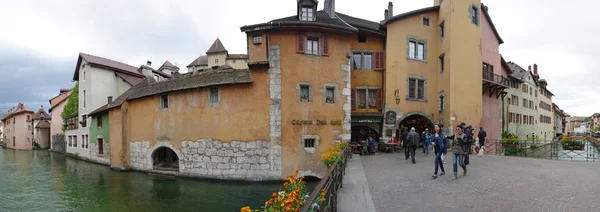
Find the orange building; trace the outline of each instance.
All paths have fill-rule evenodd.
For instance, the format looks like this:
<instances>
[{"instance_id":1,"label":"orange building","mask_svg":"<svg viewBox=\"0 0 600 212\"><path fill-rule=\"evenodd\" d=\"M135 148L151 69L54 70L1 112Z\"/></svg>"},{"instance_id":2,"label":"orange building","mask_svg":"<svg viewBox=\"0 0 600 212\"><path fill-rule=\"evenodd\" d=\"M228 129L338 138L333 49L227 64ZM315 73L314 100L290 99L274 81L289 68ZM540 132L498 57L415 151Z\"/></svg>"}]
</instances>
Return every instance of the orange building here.
<instances>
[{"instance_id":1,"label":"orange building","mask_svg":"<svg viewBox=\"0 0 600 212\"><path fill-rule=\"evenodd\" d=\"M462 122L469 124L476 128L483 123L482 74L482 21L481 2L477 0L434 0L434 6L396 15L388 11L388 16L381 23L387 29L386 44L385 103L386 121L384 138L388 139L399 134L401 129L405 127L414 127L420 132L426 127L431 128L435 124L441 125L446 129L446 133L452 133L452 127Z\"/></svg>"}]
</instances>

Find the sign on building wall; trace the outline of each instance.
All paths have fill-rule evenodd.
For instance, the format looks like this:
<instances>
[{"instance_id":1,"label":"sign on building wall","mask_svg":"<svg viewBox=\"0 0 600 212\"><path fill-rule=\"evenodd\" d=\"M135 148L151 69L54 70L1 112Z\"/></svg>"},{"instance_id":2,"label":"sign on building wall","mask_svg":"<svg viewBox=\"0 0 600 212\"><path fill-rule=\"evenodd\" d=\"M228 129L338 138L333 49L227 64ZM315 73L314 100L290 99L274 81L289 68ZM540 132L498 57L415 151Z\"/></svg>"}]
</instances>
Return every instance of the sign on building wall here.
<instances>
[{"instance_id":1,"label":"sign on building wall","mask_svg":"<svg viewBox=\"0 0 600 212\"><path fill-rule=\"evenodd\" d=\"M368 118L353 118L352 117L351 122L356 123L379 123L381 122L381 118L373 117L375 118L370 117Z\"/></svg>"},{"instance_id":2,"label":"sign on building wall","mask_svg":"<svg viewBox=\"0 0 600 212\"><path fill-rule=\"evenodd\" d=\"M385 123L389 125L395 125L396 123L396 117L397 115L395 111L387 111L385 115L386 119Z\"/></svg>"}]
</instances>

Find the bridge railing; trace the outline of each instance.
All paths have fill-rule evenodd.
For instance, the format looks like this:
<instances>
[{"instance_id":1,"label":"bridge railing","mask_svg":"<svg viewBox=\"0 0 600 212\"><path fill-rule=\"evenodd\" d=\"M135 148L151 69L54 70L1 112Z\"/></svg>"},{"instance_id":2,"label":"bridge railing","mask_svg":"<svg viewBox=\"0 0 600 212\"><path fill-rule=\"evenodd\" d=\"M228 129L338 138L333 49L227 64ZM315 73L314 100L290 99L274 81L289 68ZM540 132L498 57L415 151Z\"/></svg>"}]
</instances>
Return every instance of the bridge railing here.
<instances>
[{"instance_id":1,"label":"bridge railing","mask_svg":"<svg viewBox=\"0 0 600 212\"><path fill-rule=\"evenodd\" d=\"M490 154L510 156L524 157L545 159L558 160L587 161L593 162L600 161L600 142L595 140L583 139L578 139L581 141L581 145L564 146L558 139L552 140L519 140L509 143L503 142L500 140L486 140L484 150L485 154Z\"/></svg>"},{"instance_id":2,"label":"bridge railing","mask_svg":"<svg viewBox=\"0 0 600 212\"><path fill-rule=\"evenodd\" d=\"M337 207L338 191L342 186L343 176L345 175L345 171L347 164L348 159L352 157L352 154L350 146L347 146L343 153L329 169L327 173L316 186L303 206L300 210L302 212L319 212L323 211L328 212L337 212ZM323 190L327 193L325 195L326 199L321 203L316 205L317 198L320 198L321 194Z\"/></svg>"}]
</instances>

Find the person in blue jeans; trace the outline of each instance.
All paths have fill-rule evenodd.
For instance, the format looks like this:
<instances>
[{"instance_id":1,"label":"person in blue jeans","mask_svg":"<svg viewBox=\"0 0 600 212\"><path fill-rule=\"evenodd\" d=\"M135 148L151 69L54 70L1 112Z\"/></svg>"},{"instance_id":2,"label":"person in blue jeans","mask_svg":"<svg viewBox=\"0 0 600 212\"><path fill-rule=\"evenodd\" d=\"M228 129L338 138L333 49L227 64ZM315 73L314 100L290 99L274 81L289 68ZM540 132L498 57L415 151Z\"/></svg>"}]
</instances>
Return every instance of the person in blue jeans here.
<instances>
[{"instance_id":1,"label":"person in blue jeans","mask_svg":"<svg viewBox=\"0 0 600 212\"><path fill-rule=\"evenodd\" d=\"M457 164L460 165L463 170L463 176L466 176L467 172L467 168L464 162L465 153L466 154L468 154L463 147L466 143L465 139L465 135L463 132L464 125L458 125L456 129L457 133L449 138L453 140L452 143L452 149L453 169L454 175L453 180L455 180L459 177L457 175L458 169Z\"/></svg>"},{"instance_id":2,"label":"person in blue jeans","mask_svg":"<svg viewBox=\"0 0 600 212\"><path fill-rule=\"evenodd\" d=\"M432 144L435 150L436 155L435 156L434 164L435 168L434 175L431 177L436 180L438 172L438 168L441 168L441 172L440 176L445 175L445 172L442 159L441 158L444 153L446 149L445 142L446 137L441 129L438 125L434 125L434 132L432 135Z\"/></svg>"},{"instance_id":3,"label":"person in blue jeans","mask_svg":"<svg viewBox=\"0 0 600 212\"><path fill-rule=\"evenodd\" d=\"M432 136L429 132L428 128L425 128L425 132L423 133L422 137L424 140L423 147L423 151L426 156L429 156L429 153L432 140Z\"/></svg>"}]
</instances>

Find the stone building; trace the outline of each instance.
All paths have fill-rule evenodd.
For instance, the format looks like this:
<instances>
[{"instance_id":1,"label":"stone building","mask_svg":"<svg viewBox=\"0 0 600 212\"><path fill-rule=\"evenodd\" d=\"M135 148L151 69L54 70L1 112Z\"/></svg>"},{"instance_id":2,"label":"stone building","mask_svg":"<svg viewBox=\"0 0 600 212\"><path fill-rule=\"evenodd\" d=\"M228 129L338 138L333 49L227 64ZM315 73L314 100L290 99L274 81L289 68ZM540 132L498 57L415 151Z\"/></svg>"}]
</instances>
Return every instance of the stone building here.
<instances>
[{"instance_id":1,"label":"stone building","mask_svg":"<svg viewBox=\"0 0 600 212\"><path fill-rule=\"evenodd\" d=\"M568 135L574 133L576 128L579 128L582 124L586 118L587 117L576 116L572 116L570 117L566 117L566 124L565 133Z\"/></svg>"},{"instance_id":2,"label":"stone building","mask_svg":"<svg viewBox=\"0 0 600 212\"><path fill-rule=\"evenodd\" d=\"M32 150L33 138L32 115L33 117L34 112L28 108L22 103L18 103L17 108L11 108L5 116L0 120L3 122L4 130L3 139L6 144L6 148L21 150Z\"/></svg>"},{"instance_id":3,"label":"stone building","mask_svg":"<svg viewBox=\"0 0 600 212\"><path fill-rule=\"evenodd\" d=\"M192 72L211 67L215 66L219 66L228 65L235 69L249 69L247 64L248 60L248 54L229 54L219 38L217 38L206 53L206 55L202 55L197 58L193 61L187 66L188 72Z\"/></svg>"},{"instance_id":4,"label":"stone building","mask_svg":"<svg viewBox=\"0 0 600 212\"><path fill-rule=\"evenodd\" d=\"M39 145L41 149L50 149L50 139L51 117L44 109L42 105L39 110L33 115L31 125L32 123L32 129L33 141Z\"/></svg>"}]
</instances>

